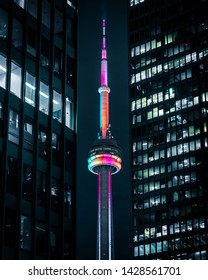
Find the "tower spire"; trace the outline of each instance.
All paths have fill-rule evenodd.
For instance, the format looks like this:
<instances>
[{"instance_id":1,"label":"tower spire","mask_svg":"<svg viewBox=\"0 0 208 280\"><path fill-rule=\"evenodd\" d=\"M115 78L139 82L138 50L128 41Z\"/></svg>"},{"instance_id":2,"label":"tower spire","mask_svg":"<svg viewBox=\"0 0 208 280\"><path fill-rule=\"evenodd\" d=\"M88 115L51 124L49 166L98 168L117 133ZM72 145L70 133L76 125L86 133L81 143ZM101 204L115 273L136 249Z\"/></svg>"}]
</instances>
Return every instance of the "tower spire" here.
<instances>
[{"instance_id":1,"label":"tower spire","mask_svg":"<svg viewBox=\"0 0 208 280\"><path fill-rule=\"evenodd\" d=\"M99 138L103 139L110 138L111 138L111 134L109 128L109 97L110 89L108 86L108 65L107 60L106 39L106 22L104 18L102 22L102 27L103 31L102 34L102 47L101 68L101 84L98 90L100 94L100 133Z\"/></svg>"}]
</instances>

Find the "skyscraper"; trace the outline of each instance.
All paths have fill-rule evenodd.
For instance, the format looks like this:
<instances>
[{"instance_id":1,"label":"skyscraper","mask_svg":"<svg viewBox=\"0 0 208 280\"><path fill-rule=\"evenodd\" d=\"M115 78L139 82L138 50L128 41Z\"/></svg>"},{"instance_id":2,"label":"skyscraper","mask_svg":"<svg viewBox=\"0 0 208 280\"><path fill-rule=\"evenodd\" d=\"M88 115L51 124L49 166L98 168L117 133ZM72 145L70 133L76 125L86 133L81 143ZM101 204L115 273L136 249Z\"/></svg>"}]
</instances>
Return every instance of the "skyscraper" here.
<instances>
[{"instance_id":1,"label":"skyscraper","mask_svg":"<svg viewBox=\"0 0 208 280\"><path fill-rule=\"evenodd\" d=\"M112 192L111 175L112 175L120 171L121 167L121 150L112 136L111 133L109 121L109 97L110 89L108 86L108 74L107 61L106 38L105 30L106 26L105 20L103 20L103 31L102 48L101 71L101 85L98 90L100 94L100 131L98 135L98 139L89 152L88 163L88 169L94 174L98 175L98 206L97 229L97 241L96 258L99 260L110 260L114 258L114 247L113 224L112 197Z\"/></svg>"},{"instance_id":2,"label":"skyscraper","mask_svg":"<svg viewBox=\"0 0 208 280\"><path fill-rule=\"evenodd\" d=\"M133 225L133 232L134 258L143 259L208 259L208 189L207 185L208 175L208 135L207 128L208 100L208 29L208 1L204 0L191 1L183 0L179 1L165 0L131 0L129 13L130 69L131 130L132 159Z\"/></svg>"},{"instance_id":3,"label":"skyscraper","mask_svg":"<svg viewBox=\"0 0 208 280\"><path fill-rule=\"evenodd\" d=\"M74 213L73 209L75 185L75 115L76 93L76 45L77 23L77 1L18 0L0 1L0 141L0 160L1 164L0 177L0 259L69 259L74 258Z\"/></svg>"}]
</instances>

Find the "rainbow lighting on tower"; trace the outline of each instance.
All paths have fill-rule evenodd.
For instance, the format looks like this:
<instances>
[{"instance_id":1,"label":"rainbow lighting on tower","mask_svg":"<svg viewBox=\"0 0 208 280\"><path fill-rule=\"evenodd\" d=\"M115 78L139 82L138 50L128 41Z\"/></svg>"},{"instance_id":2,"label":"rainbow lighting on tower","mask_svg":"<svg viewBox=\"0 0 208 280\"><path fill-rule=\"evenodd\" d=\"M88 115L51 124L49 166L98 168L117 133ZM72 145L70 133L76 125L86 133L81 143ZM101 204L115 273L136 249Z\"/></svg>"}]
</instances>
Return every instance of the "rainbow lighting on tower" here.
<instances>
[{"instance_id":1,"label":"rainbow lighting on tower","mask_svg":"<svg viewBox=\"0 0 208 280\"><path fill-rule=\"evenodd\" d=\"M98 135L98 140L94 144L89 153L88 162L88 169L90 171L98 176L98 206L97 241L96 258L99 260L109 260L114 259L114 247L113 224L112 197L112 192L111 175L115 174L120 171L122 165L121 150L112 136L111 133L109 121L109 97L110 89L108 86L108 66L107 61L106 38L106 21L102 20L102 27L103 33L102 40L102 48L101 71L101 85L98 90L100 94L100 131Z\"/></svg>"}]
</instances>

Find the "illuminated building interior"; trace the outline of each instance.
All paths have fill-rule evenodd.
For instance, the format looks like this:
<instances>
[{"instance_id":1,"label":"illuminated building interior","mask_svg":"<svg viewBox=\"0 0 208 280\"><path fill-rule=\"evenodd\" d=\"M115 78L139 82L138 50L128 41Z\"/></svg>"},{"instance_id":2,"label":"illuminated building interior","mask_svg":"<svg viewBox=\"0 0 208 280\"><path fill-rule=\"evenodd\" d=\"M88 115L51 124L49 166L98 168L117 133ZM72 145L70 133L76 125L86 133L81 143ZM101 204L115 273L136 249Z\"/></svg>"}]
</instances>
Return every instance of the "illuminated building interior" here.
<instances>
[{"instance_id":1,"label":"illuminated building interior","mask_svg":"<svg viewBox=\"0 0 208 280\"><path fill-rule=\"evenodd\" d=\"M0 184L0 259L73 259L75 255L74 241L75 231L74 224L75 160L75 150L76 120L75 116L76 90L76 45L77 23L77 1L17 0L0 1L0 159L1 163Z\"/></svg>"},{"instance_id":2,"label":"illuminated building interior","mask_svg":"<svg viewBox=\"0 0 208 280\"><path fill-rule=\"evenodd\" d=\"M208 18L207 13L208 1L204 0L198 1L131 0L129 12L130 66L130 94L132 162L133 224L133 234L134 258L143 259L208 259L208 194L207 181L208 167L207 163L208 155L208 135L207 131L208 99Z\"/></svg>"}]
</instances>

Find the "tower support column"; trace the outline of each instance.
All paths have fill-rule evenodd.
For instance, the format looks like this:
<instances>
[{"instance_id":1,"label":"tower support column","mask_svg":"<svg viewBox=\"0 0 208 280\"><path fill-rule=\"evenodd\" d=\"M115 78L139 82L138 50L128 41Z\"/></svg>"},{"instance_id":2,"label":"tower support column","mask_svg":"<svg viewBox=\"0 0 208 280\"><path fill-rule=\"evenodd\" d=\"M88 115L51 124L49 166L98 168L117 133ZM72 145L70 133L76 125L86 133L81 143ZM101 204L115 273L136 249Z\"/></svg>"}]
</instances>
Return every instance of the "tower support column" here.
<instances>
[{"instance_id":1,"label":"tower support column","mask_svg":"<svg viewBox=\"0 0 208 280\"><path fill-rule=\"evenodd\" d=\"M113 237L112 204L112 199L111 176L111 168L108 166L100 166L98 174L98 210L97 241L97 259L102 260L109 260L114 259L114 242Z\"/></svg>"}]
</instances>

